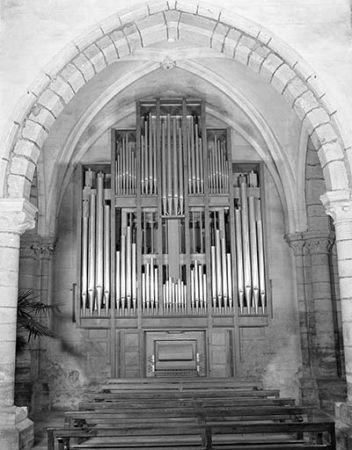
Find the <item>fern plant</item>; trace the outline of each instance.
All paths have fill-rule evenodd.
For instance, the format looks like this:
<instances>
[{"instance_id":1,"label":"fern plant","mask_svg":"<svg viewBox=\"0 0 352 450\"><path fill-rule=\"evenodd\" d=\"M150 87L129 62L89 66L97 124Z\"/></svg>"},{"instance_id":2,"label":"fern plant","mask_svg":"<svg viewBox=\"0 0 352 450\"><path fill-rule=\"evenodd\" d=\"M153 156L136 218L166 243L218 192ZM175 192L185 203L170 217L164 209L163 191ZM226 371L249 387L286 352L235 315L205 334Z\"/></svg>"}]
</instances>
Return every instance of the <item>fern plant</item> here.
<instances>
[{"instance_id":1,"label":"fern plant","mask_svg":"<svg viewBox=\"0 0 352 450\"><path fill-rule=\"evenodd\" d=\"M35 338L43 336L53 337L53 331L42 323L40 320L43 314L47 314L51 311L58 312L60 308L56 305L48 305L42 302L38 301L34 291L30 289L21 289L18 294L17 323L17 333L16 350L18 353L22 352L27 348L31 338Z\"/></svg>"}]
</instances>

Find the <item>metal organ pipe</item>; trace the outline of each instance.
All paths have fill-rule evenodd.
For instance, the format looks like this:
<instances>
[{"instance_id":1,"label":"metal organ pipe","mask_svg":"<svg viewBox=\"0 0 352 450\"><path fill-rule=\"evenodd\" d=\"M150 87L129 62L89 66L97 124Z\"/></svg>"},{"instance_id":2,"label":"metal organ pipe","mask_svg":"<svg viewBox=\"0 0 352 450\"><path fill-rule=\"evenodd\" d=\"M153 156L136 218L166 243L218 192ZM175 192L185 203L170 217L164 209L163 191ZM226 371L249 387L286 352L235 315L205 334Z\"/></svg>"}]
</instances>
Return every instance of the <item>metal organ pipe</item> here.
<instances>
[{"instance_id":1,"label":"metal organ pipe","mask_svg":"<svg viewBox=\"0 0 352 450\"><path fill-rule=\"evenodd\" d=\"M259 283L258 260L258 256L257 233L255 217L254 197L250 196L248 200L249 202L249 217L250 239L250 247L252 276L253 296L253 300L255 311L258 314L259 298Z\"/></svg>"},{"instance_id":2,"label":"metal organ pipe","mask_svg":"<svg viewBox=\"0 0 352 450\"><path fill-rule=\"evenodd\" d=\"M104 205L104 303L107 314L109 308L111 287L110 284L110 269L111 271L110 264L110 205Z\"/></svg>"},{"instance_id":3,"label":"metal organ pipe","mask_svg":"<svg viewBox=\"0 0 352 450\"><path fill-rule=\"evenodd\" d=\"M88 232L89 210L90 205L89 204L89 199L83 200L82 215L82 257L81 255L82 261L82 265L81 288L82 310L84 314L87 306L88 284Z\"/></svg>"},{"instance_id":4,"label":"metal organ pipe","mask_svg":"<svg viewBox=\"0 0 352 450\"><path fill-rule=\"evenodd\" d=\"M96 194L93 192L90 196L90 206L89 229L89 243L88 258L89 262L88 273L88 290L89 310L91 316L94 310L95 290L95 268L96 246L95 236L96 220Z\"/></svg>"},{"instance_id":5,"label":"metal organ pipe","mask_svg":"<svg viewBox=\"0 0 352 450\"><path fill-rule=\"evenodd\" d=\"M103 199L104 195L103 188L103 182L104 176L102 173L98 173L97 178L97 185L96 208L96 278L95 282L96 294L96 304L98 315L100 315L103 296L103 280L104 272L103 267L104 257L103 253L104 249L104 220Z\"/></svg>"}]
</instances>

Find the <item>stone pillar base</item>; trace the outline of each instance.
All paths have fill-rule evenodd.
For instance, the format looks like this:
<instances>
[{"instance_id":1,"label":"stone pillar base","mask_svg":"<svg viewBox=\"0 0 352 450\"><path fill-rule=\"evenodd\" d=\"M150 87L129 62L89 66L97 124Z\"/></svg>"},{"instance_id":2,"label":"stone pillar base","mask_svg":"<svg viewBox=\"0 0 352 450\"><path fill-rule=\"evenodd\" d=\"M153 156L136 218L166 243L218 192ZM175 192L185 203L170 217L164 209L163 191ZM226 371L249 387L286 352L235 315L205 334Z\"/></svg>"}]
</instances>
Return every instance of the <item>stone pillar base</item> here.
<instances>
[{"instance_id":1,"label":"stone pillar base","mask_svg":"<svg viewBox=\"0 0 352 450\"><path fill-rule=\"evenodd\" d=\"M14 407L0 407L0 448L5 450L28 450L32 448L34 443L34 429L33 422L28 419L27 407Z\"/></svg>"},{"instance_id":2,"label":"stone pillar base","mask_svg":"<svg viewBox=\"0 0 352 450\"><path fill-rule=\"evenodd\" d=\"M347 450L352 449L352 404L341 402L335 403L335 414L336 438L337 450Z\"/></svg>"},{"instance_id":3,"label":"stone pillar base","mask_svg":"<svg viewBox=\"0 0 352 450\"><path fill-rule=\"evenodd\" d=\"M337 402L344 402L347 397L347 388L345 379L334 377L336 378L327 378L317 379L318 388L319 390L320 408L326 411L333 413L335 412L335 406Z\"/></svg>"},{"instance_id":4,"label":"stone pillar base","mask_svg":"<svg viewBox=\"0 0 352 450\"><path fill-rule=\"evenodd\" d=\"M319 395L319 391L316 379L310 378L302 378L300 381L300 393L301 401L304 406L320 407Z\"/></svg>"}]
</instances>

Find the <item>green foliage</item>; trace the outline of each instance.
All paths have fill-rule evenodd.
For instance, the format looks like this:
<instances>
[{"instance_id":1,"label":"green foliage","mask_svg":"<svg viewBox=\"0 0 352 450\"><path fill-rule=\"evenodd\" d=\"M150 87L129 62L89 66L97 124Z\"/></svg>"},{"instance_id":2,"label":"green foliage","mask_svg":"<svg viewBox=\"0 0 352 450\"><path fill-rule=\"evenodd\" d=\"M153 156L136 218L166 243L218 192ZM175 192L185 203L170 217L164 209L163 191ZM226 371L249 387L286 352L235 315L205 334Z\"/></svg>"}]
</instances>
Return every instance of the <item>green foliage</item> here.
<instances>
[{"instance_id":1,"label":"green foliage","mask_svg":"<svg viewBox=\"0 0 352 450\"><path fill-rule=\"evenodd\" d=\"M40 318L51 312L59 312L59 307L56 305L48 305L37 300L37 297L31 289L20 290L18 296L17 323L17 335L16 348L17 352L21 352L26 349L31 338L35 338L43 336L53 337L53 331L41 323Z\"/></svg>"}]
</instances>

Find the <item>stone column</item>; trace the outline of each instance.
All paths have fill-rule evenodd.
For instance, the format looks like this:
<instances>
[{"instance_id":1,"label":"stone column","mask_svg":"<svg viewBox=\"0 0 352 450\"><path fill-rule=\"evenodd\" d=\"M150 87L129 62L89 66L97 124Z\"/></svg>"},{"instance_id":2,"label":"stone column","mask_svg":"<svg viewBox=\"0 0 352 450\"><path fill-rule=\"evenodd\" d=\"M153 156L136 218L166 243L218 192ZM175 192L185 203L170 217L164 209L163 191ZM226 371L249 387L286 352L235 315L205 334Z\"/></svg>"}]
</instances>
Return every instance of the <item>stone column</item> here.
<instances>
[{"instance_id":1,"label":"stone column","mask_svg":"<svg viewBox=\"0 0 352 450\"><path fill-rule=\"evenodd\" d=\"M16 342L17 305L19 261L20 235L27 229L34 228L36 209L27 199L0 199L0 338L1 342L0 351L0 449L16 450L30 447L33 442L33 423L27 419L27 408L15 408L14 403L15 346Z\"/></svg>"},{"instance_id":2,"label":"stone column","mask_svg":"<svg viewBox=\"0 0 352 450\"><path fill-rule=\"evenodd\" d=\"M285 236L285 240L294 251L296 275L296 281L298 302L300 330L301 343L302 363L301 394L301 400L304 405L315 406L319 406L319 399L317 383L314 377L312 365L314 349L314 343L312 343L312 336L315 335L315 328L314 311L312 307L311 283L307 276L305 262L306 240L303 233L298 232Z\"/></svg>"},{"instance_id":3,"label":"stone column","mask_svg":"<svg viewBox=\"0 0 352 450\"><path fill-rule=\"evenodd\" d=\"M345 362L346 371L348 410L345 411L347 415L345 418L348 423L352 425L352 204L351 193L343 191L341 192L328 192L321 197L327 213L333 218L335 227L338 265L341 302L341 308Z\"/></svg>"},{"instance_id":4,"label":"stone column","mask_svg":"<svg viewBox=\"0 0 352 450\"><path fill-rule=\"evenodd\" d=\"M316 342L316 360L314 366L315 375L319 378L330 377L337 377L337 372L335 334L334 326L337 322L333 316L332 295L329 254L333 241L333 236L326 233L327 232L305 232L304 235L309 256L309 267L314 305Z\"/></svg>"}]
</instances>

